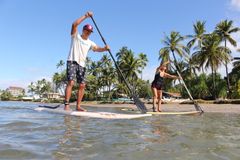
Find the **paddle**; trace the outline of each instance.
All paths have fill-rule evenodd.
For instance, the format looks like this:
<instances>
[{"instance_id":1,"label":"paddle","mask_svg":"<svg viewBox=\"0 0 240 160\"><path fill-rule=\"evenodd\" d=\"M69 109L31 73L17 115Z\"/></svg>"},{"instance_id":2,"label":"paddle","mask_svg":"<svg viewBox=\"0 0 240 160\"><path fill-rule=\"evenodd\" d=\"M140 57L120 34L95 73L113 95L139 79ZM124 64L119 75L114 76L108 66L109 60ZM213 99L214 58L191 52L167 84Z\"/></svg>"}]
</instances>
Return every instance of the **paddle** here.
<instances>
[{"instance_id":1,"label":"paddle","mask_svg":"<svg viewBox=\"0 0 240 160\"><path fill-rule=\"evenodd\" d=\"M54 109L59 108L62 104L59 104L55 106L41 105L37 106L39 107L45 108Z\"/></svg>"},{"instance_id":2,"label":"paddle","mask_svg":"<svg viewBox=\"0 0 240 160\"><path fill-rule=\"evenodd\" d=\"M240 57L235 57L231 60L240 60Z\"/></svg>"},{"instance_id":3,"label":"paddle","mask_svg":"<svg viewBox=\"0 0 240 160\"><path fill-rule=\"evenodd\" d=\"M176 70L177 73L180 78L180 79L179 83L180 81L180 85L182 80L182 83L187 92L189 96L189 97L194 104L196 110L202 112L204 112L197 102L195 101L194 100L191 94L184 81L180 73L178 68L174 63L173 61L173 63L174 67L173 68L170 63L170 67L171 67L175 70Z\"/></svg>"},{"instance_id":4,"label":"paddle","mask_svg":"<svg viewBox=\"0 0 240 160\"><path fill-rule=\"evenodd\" d=\"M137 107L141 112L142 113L146 113L147 111L146 107L143 102L140 101L140 100L128 83L125 77L124 77L122 72L116 62L110 50L108 50L109 53L117 69L124 81L124 82L126 85L133 99L135 104ZM93 17L91 16L90 16L100 36L104 44L107 45L107 44L100 31Z\"/></svg>"}]
</instances>

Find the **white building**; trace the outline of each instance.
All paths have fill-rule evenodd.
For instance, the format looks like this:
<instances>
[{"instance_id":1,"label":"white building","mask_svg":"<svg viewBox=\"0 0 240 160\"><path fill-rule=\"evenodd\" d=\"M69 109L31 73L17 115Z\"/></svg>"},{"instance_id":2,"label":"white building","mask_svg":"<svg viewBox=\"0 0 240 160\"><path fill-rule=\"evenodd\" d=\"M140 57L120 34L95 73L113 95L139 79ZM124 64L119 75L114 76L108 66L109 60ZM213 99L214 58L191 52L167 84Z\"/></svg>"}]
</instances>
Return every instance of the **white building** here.
<instances>
[{"instance_id":1,"label":"white building","mask_svg":"<svg viewBox=\"0 0 240 160\"><path fill-rule=\"evenodd\" d=\"M13 95L14 97L23 96L25 92L25 90L24 89L20 87L11 86L5 90L11 93L11 95Z\"/></svg>"}]
</instances>

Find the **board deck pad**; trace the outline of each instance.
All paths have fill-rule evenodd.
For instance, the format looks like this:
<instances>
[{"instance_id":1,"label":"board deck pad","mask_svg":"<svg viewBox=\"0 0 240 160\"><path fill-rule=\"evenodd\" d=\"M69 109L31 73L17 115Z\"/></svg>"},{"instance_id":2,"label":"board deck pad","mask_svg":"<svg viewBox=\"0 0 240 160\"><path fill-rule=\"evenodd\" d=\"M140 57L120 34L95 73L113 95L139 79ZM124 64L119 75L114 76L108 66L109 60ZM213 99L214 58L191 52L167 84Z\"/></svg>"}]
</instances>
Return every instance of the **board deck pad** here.
<instances>
[{"instance_id":1,"label":"board deck pad","mask_svg":"<svg viewBox=\"0 0 240 160\"><path fill-rule=\"evenodd\" d=\"M153 114L136 114L138 113L132 114L124 114L109 112L91 112L85 111L87 112L75 111L67 111L62 108L64 107L55 108L57 109L46 108L43 106L35 108L36 111L46 111L48 112L61 114L74 116L87 117L95 118L112 119L133 119L137 118L148 117L152 115Z\"/></svg>"}]
</instances>

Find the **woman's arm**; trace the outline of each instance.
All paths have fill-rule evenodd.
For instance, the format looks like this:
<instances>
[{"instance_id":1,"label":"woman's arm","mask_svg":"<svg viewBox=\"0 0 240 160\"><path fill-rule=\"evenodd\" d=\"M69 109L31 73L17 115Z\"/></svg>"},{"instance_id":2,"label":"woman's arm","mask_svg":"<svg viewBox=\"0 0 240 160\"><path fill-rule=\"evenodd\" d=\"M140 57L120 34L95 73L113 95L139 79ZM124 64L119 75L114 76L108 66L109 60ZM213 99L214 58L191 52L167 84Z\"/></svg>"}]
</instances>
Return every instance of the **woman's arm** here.
<instances>
[{"instance_id":1,"label":"woman's arm","mask_svg":"<svg viewBox=\"0 0 240 160\"><path fill-rule=\"evenodd\" d=\"M169 78L175 79L179 79L179 77L174 75L171 75L167 73L166 74L165 72L164 77Z\"/></svg>"}]
</instances>

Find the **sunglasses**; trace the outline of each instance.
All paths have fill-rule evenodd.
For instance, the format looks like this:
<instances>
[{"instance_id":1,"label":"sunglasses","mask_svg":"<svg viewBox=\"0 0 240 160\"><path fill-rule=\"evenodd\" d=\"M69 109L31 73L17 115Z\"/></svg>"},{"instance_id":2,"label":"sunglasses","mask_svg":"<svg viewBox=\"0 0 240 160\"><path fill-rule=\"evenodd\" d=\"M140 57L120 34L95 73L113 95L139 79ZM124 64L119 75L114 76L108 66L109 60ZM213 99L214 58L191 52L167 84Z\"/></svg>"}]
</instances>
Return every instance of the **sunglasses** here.
<instances>
[{"instance_id":1,"label":"sunglasses","mask_svg":"<svg viewBox=\"0 0 240 160\"><path fill-rule=\"evenodd\" d=\"M92 33L92 31L88 30L85 29L85 31L89 32L87 33Z\"/></svg>"}]
</instances>

